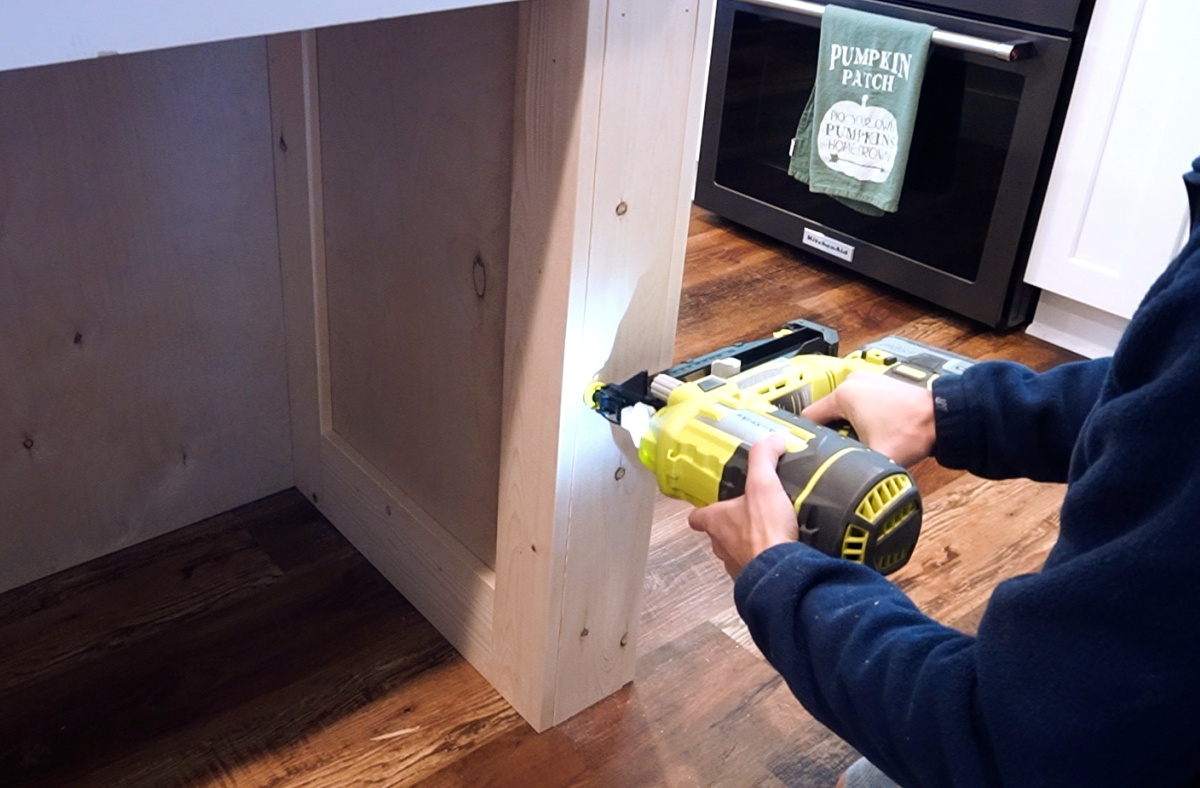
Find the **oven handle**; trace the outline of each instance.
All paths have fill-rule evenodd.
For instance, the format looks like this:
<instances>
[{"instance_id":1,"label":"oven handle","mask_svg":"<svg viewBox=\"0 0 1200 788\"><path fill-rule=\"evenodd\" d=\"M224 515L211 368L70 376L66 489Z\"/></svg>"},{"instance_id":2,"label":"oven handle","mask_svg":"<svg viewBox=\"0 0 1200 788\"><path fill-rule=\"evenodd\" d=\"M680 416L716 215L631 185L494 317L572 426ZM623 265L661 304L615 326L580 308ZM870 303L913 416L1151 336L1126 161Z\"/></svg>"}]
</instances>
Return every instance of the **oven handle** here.
<instances>
[{"instance_id":1,"label":"oven handle","mask_svg":"<svg viewBox=\"0 0 1200 788\"><path fill-rule=\"evenodd\" d=\"M1012 62L1029 58L1034 55L1034 47L1031 41L1020 41L998 42L985 39L951 32L934 28L931 39L932 43L954 49L990 56L1003 61ZM779 9L819 18L825 11L825 5L804 0L741 0L750 4Z\"/></svg>"}]
</instances>

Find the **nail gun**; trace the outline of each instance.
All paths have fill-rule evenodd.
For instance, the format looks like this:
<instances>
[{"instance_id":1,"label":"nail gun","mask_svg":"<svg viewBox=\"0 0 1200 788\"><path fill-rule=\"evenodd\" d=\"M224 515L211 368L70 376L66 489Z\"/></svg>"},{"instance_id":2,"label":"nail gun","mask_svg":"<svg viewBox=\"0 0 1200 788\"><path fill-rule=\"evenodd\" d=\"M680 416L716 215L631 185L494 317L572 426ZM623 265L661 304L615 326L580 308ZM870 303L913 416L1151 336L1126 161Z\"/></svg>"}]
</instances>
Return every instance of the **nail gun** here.
<instances>
[{"instance_id":1,"label":"nail gun","mask_svg":"<svg viewBox=\"0 0 1200 788\"><path fill-rule=\"evenodd\" d=\"M799 415L805 406L829 394L854 371L882 374L927 387L940 375L958 374L973 363L970 359L910 340L890 336L839 358L837 331L810 321L794 320L781 327L772 337L726 347L653 375L643 371L619 385L595 381L584 396L588 405L633 434L641 462L655 474L661 492L700 507L743 494L749 447L774 432L784 432L788 448L778 465L780 479L796 510L801 541L829 555L862 563L884 574L900 569L911 556L921 527L922 505L914 482L907 470L857 441L849 430L819 425Z\"/></svg>"}]
</instances>

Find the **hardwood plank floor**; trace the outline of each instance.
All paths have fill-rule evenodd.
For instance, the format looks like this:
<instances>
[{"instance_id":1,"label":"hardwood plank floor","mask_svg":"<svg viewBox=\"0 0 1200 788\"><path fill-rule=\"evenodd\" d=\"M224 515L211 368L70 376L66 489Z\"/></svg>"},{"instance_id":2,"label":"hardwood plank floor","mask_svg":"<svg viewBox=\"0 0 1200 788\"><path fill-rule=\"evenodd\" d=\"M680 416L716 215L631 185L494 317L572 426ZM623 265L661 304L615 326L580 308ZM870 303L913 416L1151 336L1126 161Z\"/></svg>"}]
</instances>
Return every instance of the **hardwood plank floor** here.
<instances>
[{"instance_id":1,"label":"hardwood plank floor","mask_svg":"<svg viewBox=\"0 0 1200 788\"><path fill-rule=\"evenodd\" d=\"M732 607L731 583L701 537L686 526L687 505L662 498L656 507L635 683L556 728L537 736L411 606L381 578L299 494L290 491L0 595L0 786L423 786L830 786L856 755L805 712L754 649ZM734 341L759 337L791 318L805 317L839 328L844 351L893 332L981 358L1007 357L1044 369L1074 356L1021 333L998 334L701 212L693 212L677 343L677 361ZM925 462L914 469L927 506L926 527L913 560L894 578L927 612L944 622L972 632L997 581L1039 567L1055 537L1062 488L1021 481L990 483Z\"/></svg>"}]
</instances>

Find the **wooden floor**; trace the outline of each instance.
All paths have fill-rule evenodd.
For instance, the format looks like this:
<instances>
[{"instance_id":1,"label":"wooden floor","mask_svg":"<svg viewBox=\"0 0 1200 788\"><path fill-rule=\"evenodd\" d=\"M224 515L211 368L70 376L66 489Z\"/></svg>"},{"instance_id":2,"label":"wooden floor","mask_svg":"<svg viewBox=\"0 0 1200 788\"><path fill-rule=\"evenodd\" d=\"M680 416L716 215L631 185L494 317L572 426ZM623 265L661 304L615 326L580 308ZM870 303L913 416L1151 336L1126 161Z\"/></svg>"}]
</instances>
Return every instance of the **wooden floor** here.
<instances>
[{"instance_id":1,"label":"wooden floor","mask_svg":"<svg viewBox=\"0 0 1200 788\"><path fill-rule=\"evenodd\" d=\"M830 786L855 756L851 749L809 718L747 641L731 603L731 585L701 537L686 528L687 506L661 499L652 541L635 683L556 728L536 736L476 673L294 490L0 595L0 786L606 786ZM763 334L792 318L805 317L840 329L843 351L892 332L980 358L1008 357L1042 369L1072 356L1019 332L1002 336L839 270L806 260L801 254L697 210L693 216L677 346L678 359ZM1023 482L990 483L926 463L915 470L927 507L925 531L914 558L894 579L933 617L972 631L992 587L1005 577L1038 568L1055 536L1062 488Z\"/></svg>"}]
</instances>

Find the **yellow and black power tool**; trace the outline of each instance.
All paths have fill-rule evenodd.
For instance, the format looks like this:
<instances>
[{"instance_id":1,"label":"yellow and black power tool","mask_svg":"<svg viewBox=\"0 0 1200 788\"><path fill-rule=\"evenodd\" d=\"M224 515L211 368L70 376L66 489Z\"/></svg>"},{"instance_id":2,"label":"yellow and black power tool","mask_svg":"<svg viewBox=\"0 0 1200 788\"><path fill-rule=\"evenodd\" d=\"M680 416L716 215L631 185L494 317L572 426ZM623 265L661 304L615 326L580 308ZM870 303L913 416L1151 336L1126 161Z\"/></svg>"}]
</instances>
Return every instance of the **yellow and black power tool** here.
<instances>
[{"instance_id":1,"label":"yellow and black power tool","mask_svg":"<svg viewBox=\"0 0 1200 788\"><path fill-rule=\"evenodd\" d=\"M805 320L787 322L772 338L730 346L652 376L645 371L620 384L593 383L586 395L587 403L611 421L627 427L638 444L640 461L654 473L662 493L701 506L743 494L749 447L775 431L787 435L787 451L778 464L778 474L796 510L801 540L824 553L864 564L886 575L906 564L913 551L921 526L922 506L914 481L907 470L857 441L848 430L819 425L799 415L803 408L831 392L853 371L875 372L927 387L939 375L958 374L973 361L911 340L891 336L839 359L837 331Z\"/></svg>"}]
</instances>

